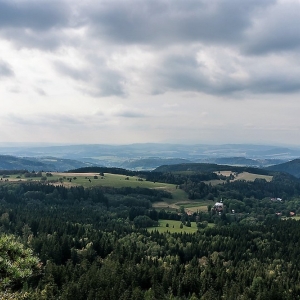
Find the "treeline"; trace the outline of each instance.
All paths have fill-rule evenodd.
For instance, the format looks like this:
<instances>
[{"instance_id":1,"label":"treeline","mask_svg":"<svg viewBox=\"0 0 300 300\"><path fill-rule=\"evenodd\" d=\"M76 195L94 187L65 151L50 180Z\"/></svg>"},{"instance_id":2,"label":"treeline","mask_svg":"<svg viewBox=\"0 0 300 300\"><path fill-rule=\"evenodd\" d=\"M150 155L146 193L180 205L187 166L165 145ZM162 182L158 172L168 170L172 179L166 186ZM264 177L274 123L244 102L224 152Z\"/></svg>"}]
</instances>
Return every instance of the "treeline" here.
<instances>
[{"instance_id":1,"label":"treeline","mask_svg":"<svg viewBox=\"0 0 300 300\"><path fill-rule=\"evenodd\" d=\"M83 167L81 168L75 169L67 171L67 172L72 173L104 173L117 174L129 176L134 176L138 174L138 172L125 169L121 168L117 168L113 167L114 168L104 167Z\"/></svg>"},{"instance_id":2,"label":"treeline","mask_svg":"<svg viewBox=\"0 0 300 300\"><path fill-rule=\"evenodd\" d=\"M168 165L160 166L153 171L158 172L166 173L169 172L196 172L201 173L206 172L229 171L240 173L243 172L247 172L255 174L266 175L273 175L274 173L275 172L263 169L251 167L243 167L237 166L223 165L207 163L185 163L181 164L173 165Z\"/></svg>"},{"instance_id":3,"label":"treeline","mask_svg":"<svg viewBox=\"0 0 300 300\"><path fill-rule=\"evenodd\" d=\"M140 227L138 222L146 222L160 216L151 207L151 202L142 200L142 194L108 194L98 189L68 188L32 183L32 184L0 185L0 231L18 236L20 242L32 249L42 263L42 272L24 281L22 286L5 288L12 293L23 292L23 299L76 299L80 300L103 299L204 299L300 299L299 271L300 243L300 222L292 220L281 221L274 219L267 219L264 223L252 225L235 222L228 226L218 226L201 230L195 234L150 232ZM128 197L136 200L122 203ZM142 207L147 213L139 214Z\"/></svg>"}]
</instances>

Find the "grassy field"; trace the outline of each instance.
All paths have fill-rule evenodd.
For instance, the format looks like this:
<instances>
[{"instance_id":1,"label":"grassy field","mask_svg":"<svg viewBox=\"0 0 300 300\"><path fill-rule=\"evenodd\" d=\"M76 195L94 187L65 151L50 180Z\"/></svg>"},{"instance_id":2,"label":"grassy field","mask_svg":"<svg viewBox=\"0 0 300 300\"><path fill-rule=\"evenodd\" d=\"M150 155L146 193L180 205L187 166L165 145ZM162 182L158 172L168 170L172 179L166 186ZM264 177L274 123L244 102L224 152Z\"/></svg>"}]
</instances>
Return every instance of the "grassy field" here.
<instances>
[{"instance_id":1,"label":"grassy field","mask_svg":"<svg viewBox=\"0 0 300 300\"><path fill-rule=\"evenodd\" d=\"M78 186L80 185L86 187L101 186L105 186L118 188L125 187L130 187L134 188L139 187L154 189L161 189L170 192L174 198L170 199L164 199L164 201L153 203L153 207L159 209L163 209L176 211L182 206L184 206L186 213L193 213L199 211L207 211L207 205L214 205L214 201L204 200L189 200L187 195L183 190L176 188L176 185L142 180L135 176L129 176L105 173L103 177L96 173L59 173L53 172L51 177L47 177L47 181L57 181L53 184L61 184L68 187L73 186ZM243 172L236 177L235 180L241 179L251 181L256 179L254 178L263 178L268 181L272 180L272 176L268 176L253 174L247 172ZM12 175L7 178L2 178L2 183L4 180L13 181L19 181L40 180L40 177L26 178L23 175ZM221 171L223 175L228 175L233 172L227 171ZM209 183L216 184L220 183L223 181L218 181L214 180ZM96 179L93 177L95 176L99 177ZM47 174L43 173L44 177Z\"/></svg>"},{"instance_id":2,"label":"grassy field","mask_svg":"<svg viewBox=\"0 0 300 300\"><path fill-rule=\"evenodd\" d=\"M218 174L219 175L228 176L226 177L231 176L229 175L234 173L235 172L229 171L215 171L214 173Z\"/></svg>"},{"instance_id":3,"label":"grassy field","mask_svg":"<svg viewBox=\"0 0 300 300\"><path fill-rule=\"evenodd\" d=\"M68 187L73 186L78 186L80 185L86 187L101 186L105 186L118 188L125 187L131 187L135 188L138 187L154 189L161 189L169 192L173 195L173 199L167 199L171 203L188 200L187 194L181 189L176 189L176 185L172 184L153 182L142 180L135 176L129 176L114 174L105 173L104 176L101 176L97 173L61 173L51 172L53 176L47 177L46 182L57 181L57 182L53 184L61 184ZM2 178L2 181L6 180L11 182L22 181L31 181L40 180L40 177L36 177L28 178L23 175L19 174L20 175L11 175L6 178ZM93 177L95 176L99 177L96 179ZM44 176L47 174L43 173L42 175Z\"/></svg>"},{"instance_id":4,"label":"grassy field","mask_svg":"<svg viewBox=\"0 0 300 300\"><path fill-rule=\"evenodd\" d=\"M201 201L196 201L180 202L176 203L178 207L183 206L186 212L189 213L189 212L192 213L199 211L207 212L207 209L208 205L214 205L216 201L212 200L205 200Z\"/></svg>"},{"instance_id":5,"label":"grassy field","mask_svg":"<svg viewBox=\"0 0 300 300\"><path fill-rule=\"evenodd\" d=\"M52 176L46 178L48 182L54 181L54 184L61 184L67 187L76 186L92 187L95 186L105 186L118 188L125 187L134 187L132 188L140 187L154 189L161 189L170 192L174 198L170 199L165 199L161 202L153 203L153 208L171 210L177 211L181 206L185 206L186 212L191 213L198 211L207 211L207 205L214 203L211 201L193 201L189 200L187 195L183 190L176 188L176 185L156 182L144 181L146 180L140 181L138 177L106 173L102 177L97 173L61 173L51 172ZM29 178L20 174L18 175L11 175L3 180L7 180L11 182L24 181L31 181L40 180L40 177L35 177ZM93 177L95 176L99 177L96 179ZM44 172L42 175L47 176Z\"/></svg>"},{"instance_id":6,"label":"grassy field","mask_svg":"<svg viewBox=\"0 0 300 300\"><path fill-rule=\"evenodd\" d=\"M196 223L195 222L191 222L191 227L183 226L182 230L180 227L181 221L169 220L159 220L159 226L157 227L152 227L148 228L149 233L150 232L156 230L161 233L167 232L168 231L172 233L181 232L193 233L197 231ZM169 224L169 227L166 227L166 224Z\"/></svg>"},{"instance_id":7,"label":"grassy field","mask_svg":"<svg viewBox=\"0 0 300 300\"><path fill-rule=\"evenodd\" d=\"M273 176L264 175L254 174L246 172L242 172L236 176L234 180L239 180L254 181L256 179L264 179L269 182L272 180Z\"/></svg>"},{"instance_id":8,"label":"grassy field","mask_svg":"<svg viewBox=\"0 0 300 300\"><path fill-rule=\"evenodd\" d=\"M179 232L193 233L197 232L197 229L196 222L191 222L191 227L186 227L188 226L183 225L183 228L180 228L181 222L182 221L168 220L159 220L159 226L157 227L149 227L147 230L150 232L156 230L161 233L167 232L167 231L171 233L181 233ZM209 222L208 227L212 227L216 225L212 224L210 224ZM166 227L167 224L169 224L169 227Z\"/></svg>"},{"instance_id":9,"label":"grassy field","mask_svg":"<svg viewBox=\"0 0 300 300\"><path fill-rule=\"evenodd\" d=\"M270 182L274 176L255 174L247 172L243 172L236 175L238 176L235 176L235 173L230 171L222 171L218 172L214 172L225 176L230 176L228 175L232 174L236 177L232 180L234 181L238 180L253 181L256 179L264 179L268 182ZM227 181L223 180L211 180L209 181L203 181L207 184L215 185L220 184Z\"/></svg>"}]
</instances>

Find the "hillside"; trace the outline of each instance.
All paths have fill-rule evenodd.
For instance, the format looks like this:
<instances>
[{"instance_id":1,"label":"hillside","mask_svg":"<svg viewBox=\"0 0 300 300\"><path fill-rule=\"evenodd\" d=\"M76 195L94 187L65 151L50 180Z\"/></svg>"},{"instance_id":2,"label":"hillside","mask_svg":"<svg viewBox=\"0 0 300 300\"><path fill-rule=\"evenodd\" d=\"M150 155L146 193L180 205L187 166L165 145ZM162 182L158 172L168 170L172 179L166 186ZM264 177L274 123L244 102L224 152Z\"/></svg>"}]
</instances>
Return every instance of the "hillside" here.
<instances>
[{"instance_id":1,"label":"hillside","mask_svg":"<svg viewBox=\"0 0 300 300\"><path fill-rule=\"evenodd\" d=\"M73 168L77 168L89 166L94 165L94 164L86 162L82 162L74 160L57 158L53 157L43 157L37 158L19 157L7 155L0 155L0 170L16 170L43 171L41 170L48 171L65 171Z\"/></svg>"},{"instance_id":2,"label":"hillside","mask_svg":"<svg viewBox=\"0 0 300 300\"><path fill-rule=\"evenodd\" d=\"M166 165L158 167L153 171L157 172L161 172L165 173L170 172L184 172L188 171L193 172L209 172L222 171L243 172L247 172L256 174L267 175L272 175L270 171L263 169L256 168L252 167L241 167L237 166L221 165L216 164L200 163L189 163L185 164L171 165L166 166Z\"/></svg>"},{"instance_id":3,"label":"hillside","mask_svg":"<svg viewBox=\"0 0 300 300\"><path fill-rule=\"evenodd\" d=\"M284 163L268 167L268 168L265 169L269 170L283 172L288 173L298 178L300 178L300 159L297 159Z\"/></svg>"}]
</instances>

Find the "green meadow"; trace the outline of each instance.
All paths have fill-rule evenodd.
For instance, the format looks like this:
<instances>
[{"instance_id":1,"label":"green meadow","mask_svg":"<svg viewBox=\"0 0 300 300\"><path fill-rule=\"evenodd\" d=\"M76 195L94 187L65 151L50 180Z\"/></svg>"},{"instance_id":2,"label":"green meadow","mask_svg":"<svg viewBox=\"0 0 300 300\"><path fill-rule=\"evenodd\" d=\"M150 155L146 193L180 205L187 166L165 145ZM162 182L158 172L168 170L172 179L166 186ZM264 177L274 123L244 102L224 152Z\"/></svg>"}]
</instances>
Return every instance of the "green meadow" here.
<instances>
[{"instance_id":1,"label":"green meadow","mask_svg":"<svg viewBox=\"0 0 300 300\"><path fill-rule=\"evenodd\" d=\"M161 233L167 232L174 233L194 233L198 230L196 222L191 222L191 227L186 227L188 226L183 225L183 228L179 228L182 223L181 221L171 220L159 220L159 226L155 227L150 227L146 229L150 232L151 232L156 230ZM210 223L209 222L208 227L212 227L216 225ZM167 224L169 225L167 228Z\"/></svg>"},{"instance_id":2,"label":"green meadow","mask_svg":"<svg viewBox=\"0 0 300 300\"><path fill-rule=\"evenodd\" d=\"M75 186L93 187L94 186L105 186L118 188L127 187L137 188L136 187L155 189L161 189L167 191L171 193L174 199L167 199L166 206L170 203L181 201L187 201L188 199L187 195L184 191L180 189L176 189L176 185L172 184L162 183L156 182L146 181L135 176L130 176L115 174L105 173L104 176L101 176L97 173L61 173L51 172L52 176L46 177L46 173L42 173L42 176L48 178L44 181L55 184L61 184L68 187ZM26 177L21 174L17 175L11 175L7 178L3 178L2 181L6 180L11 182L22 181L40 181L41 177Z\"/></svg>"},{"instance_id":3,"label":"green meadow","mask_svg":"<svg viewBox=\"0 0 300 300\"><path fill-rule=\"evenodd\" d=\"M161 233L167 232L168 231L171 233L178 233L183 232L190 233L194 233L197 231L197 227L196 222L191 222L191 227L186 227L188 226L183 225L183 228L180 228L180 226L182 222L181 221L169 220L159 220L159 226L157 227L149 227L148 230L150 232L156 230ZM167 224L169 224L169 227L167 227Z\"/></svg>"}]
</instances>

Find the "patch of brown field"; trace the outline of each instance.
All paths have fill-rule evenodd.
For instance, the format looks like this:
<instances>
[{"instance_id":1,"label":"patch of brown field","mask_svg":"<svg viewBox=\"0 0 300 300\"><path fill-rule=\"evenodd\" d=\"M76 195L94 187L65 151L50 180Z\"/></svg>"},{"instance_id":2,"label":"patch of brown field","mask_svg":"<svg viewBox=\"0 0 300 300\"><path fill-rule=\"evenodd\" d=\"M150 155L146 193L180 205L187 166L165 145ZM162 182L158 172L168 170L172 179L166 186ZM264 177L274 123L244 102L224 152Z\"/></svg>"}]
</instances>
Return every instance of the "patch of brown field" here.
<instances>
[{"instance_id":1,"label":"patch of brown field","mask_svg":"<svg viewBox=\"0 0 300 300\"><path fill-rule=\"evenodd\" d=\"M231 171L216 171L213 173L219 174L217 175L230 176L230 174L231 174L235 173Z\"/></svg>"},{"instance_id":2,"label":"patch of brown field","mask_svg":"<svg viewBox=\"0 0 300 300\"><path fill-rule=\"evenodd\" d=\"M56 186L63 186L68 188L69 187L73 187L80 186L80 184L78 184L71 182L67 181L63 181L65 182L46 182L49 184Z\"/></svg>"},{"instance_id":3,"label":"patch of brown field","mask_svg":"<svg viewBox=\"0 0 300 300\"><path fill-rule=\"evenodd\" d=\"M170 204L169 204L165 202L161 201L163 202L157 202L153 203L153 207L156 208L170 208L177 209L179 208L178 205L174 204L176 203Z\"/></svg>"},{"instance_id":4,"label":"patch of brown field","mask_svg":"<svg viewBox=\"0 0 300 300\"><path fill-rule=\"evenodd\" d=\"M187 211L189 210L192 214L193 213L198 211L207 212L207 206L196 206L198 207L192 207L184 209Z\"/></svg>"},{"instance_id":5,"label":"patch of brown field","mask_svg":"<svg viewBox=\"0 0 300 300\"><path fill-rule=\"evenodd\" d=\"M98 175L99 177L99 173L70 173L52 172L53 175L66 176L64 177L71 176L96 176Z\"/></svg>"},{"instance_id":6,"label":"patch of brown field","mask_svg":"<svg viewBox=\"0 0 300 300\"><path fill-rule=\"evenodd\" d=\"M215 179L215 180L206 181L202 181L206 184L211 184L212 186L224 183L226 181L224 180Z\"/></svg>"},{"instance_id":7,"label":"patch of brown field","mask_svg":"<svg viewBox=\"0 0 300 300\"><path fill-rule=\"evenodd\" d=\"M235 177L234 182L235 180L239 180L254 181L256 179L264 179L269 182L272 180L273 176L264 175L254 174L246 172L244 172L239 174Z\"/></svg>"}]
</instances>

